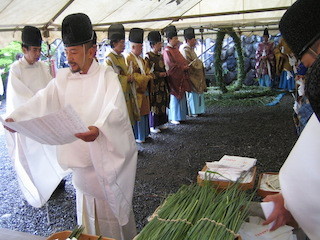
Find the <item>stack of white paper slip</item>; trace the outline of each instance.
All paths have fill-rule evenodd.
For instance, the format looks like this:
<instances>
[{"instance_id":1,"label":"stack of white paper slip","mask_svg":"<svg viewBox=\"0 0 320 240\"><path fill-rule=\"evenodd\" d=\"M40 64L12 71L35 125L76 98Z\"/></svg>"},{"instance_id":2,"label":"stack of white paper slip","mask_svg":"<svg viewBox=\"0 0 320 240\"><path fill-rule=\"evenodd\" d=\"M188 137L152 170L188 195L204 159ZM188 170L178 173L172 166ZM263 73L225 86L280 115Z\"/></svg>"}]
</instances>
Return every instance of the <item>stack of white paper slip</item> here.
<instances>
[{"instance_id":1,"label":"stack of white paper slip","mask_svg":"<svg viewBox=\"0 0 320 240\"><path fill-rule=\"evenodd\" d=\"M218 181L238 181L240 177L246 176L253 166L255 166L257 160L253 158L234 156L225 155L218 161L210 162L206 162L207 170L205 171L199 171L199 175L201 179L205 180Z\"/></svg>"},{"instance_id":2,"label":"stack of white paper slip","mask_svg":"<svg viewBox=\"0 0 320 240\"><path fill-rule=\"evenodd\" d=\"M255 217L251 216L249 218L249 222L244 222L241 227L238 233L241 236L242 240L256 240L254 239L261 240L297 240L296 235L294 235L292 231L293 229L294 228L286 225L281 227L274 231L269 231L269 226L267 225L262 225L262 222L266 221L259 217Z\"/></svg>"}]
</instances>

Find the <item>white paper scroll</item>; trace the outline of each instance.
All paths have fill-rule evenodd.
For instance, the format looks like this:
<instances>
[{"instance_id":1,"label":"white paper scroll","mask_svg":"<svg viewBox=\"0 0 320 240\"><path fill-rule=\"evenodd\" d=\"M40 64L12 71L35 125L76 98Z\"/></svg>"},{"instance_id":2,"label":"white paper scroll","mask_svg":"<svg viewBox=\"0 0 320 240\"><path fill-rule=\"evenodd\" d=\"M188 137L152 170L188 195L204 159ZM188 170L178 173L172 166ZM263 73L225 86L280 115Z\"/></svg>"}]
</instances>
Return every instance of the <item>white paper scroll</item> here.
<instances>
[{"instance_id":1,"label":"white paper scroll","mask_svg":"<svg viewBox=\"0 0 320 240\"><path fill-rule=\"evenodd\" d=\"M60 145L73 142L78 139L74 136L76 133L80 133L88 131L88 129L85 125L72 107L69 105L64 108L56 112L42 117L36 118L30 120L15 122L5 122L0 116L0 119L3 125L16 131L17 132L43 144L56 145Z\"/></svg>"}]
</instances>

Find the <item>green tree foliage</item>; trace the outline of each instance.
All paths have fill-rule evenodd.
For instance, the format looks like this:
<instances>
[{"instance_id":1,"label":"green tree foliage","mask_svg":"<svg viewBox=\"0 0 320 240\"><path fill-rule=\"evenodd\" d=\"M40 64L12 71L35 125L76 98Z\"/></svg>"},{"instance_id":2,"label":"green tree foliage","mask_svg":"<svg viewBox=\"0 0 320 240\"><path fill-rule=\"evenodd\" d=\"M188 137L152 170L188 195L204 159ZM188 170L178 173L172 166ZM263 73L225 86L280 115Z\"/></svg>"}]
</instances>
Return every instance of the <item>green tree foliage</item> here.
<instances>
[{"instance_id":1,"label":"green tree foliage","mask_svg":"<svg viewBox=\"0 0 320 240\"><path fill-rule=\"evenodd\" d=\"M5 69L5 72L8 72L9 69L11 64L16 60L16 55L19 53L21 53L21 43L17 41L14 41L5 47L0 49L0 67L1 69Z\"/></svg>"},{"instance_id":2,"label":"green tree foliage","mask_svg":"<svg viewBox=\"0 0 320 240\"><path fill-rule=\"evenodd\" d=\"M10 44L3 48L0 48L0 69L4 69L5 70L0 72L2 73L1 75L2 83L4 87L5 91L3 95L1 97L0 95L0 100L4 100L2 99L6 98L6 88L8 75L9 69L12 63L16 60L16 56L17 54L22 52L21 47L21 42L17 41L14 41L10 43Z\"/></svg>"}]
</instances>

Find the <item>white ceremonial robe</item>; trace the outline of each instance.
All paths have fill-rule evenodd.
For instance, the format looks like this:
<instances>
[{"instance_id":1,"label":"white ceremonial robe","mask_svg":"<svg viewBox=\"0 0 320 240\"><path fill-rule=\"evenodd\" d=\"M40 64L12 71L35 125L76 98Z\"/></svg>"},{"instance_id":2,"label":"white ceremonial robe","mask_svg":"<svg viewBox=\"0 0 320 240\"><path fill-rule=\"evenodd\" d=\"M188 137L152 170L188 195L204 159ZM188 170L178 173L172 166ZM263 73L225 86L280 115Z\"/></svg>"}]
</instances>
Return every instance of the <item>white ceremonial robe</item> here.
<instances>
[{"instance_id":1,"label":"white ceremonial robe","mask_svg":"<svg viewBox=\"0 0 320 240\"><path fill-rule=\"evenodd\" d=\"M6 130L6 138L9 155L14 162L14 166L17 174L17 179L21 190L28 203L34 207L42 207L48 200L62 179L67 173L60 167L57 161L56 148L55 146L44 145L17 133L11 133ZM39 90L45 88L52 78L49 72L49 67L43 62L39 61L31 65L23 57L12 64L9 74L7 88L6 113L9 114L33 97Z\"/></svg>"},{"instance_id":2,"label":"white ceremonial robe","mask_svg":"<svg viewBox=\"0 0 320 240\"><path fill-rule=\"evenodd\" d=\"M311 240L320 240L320 208L319 199L320 173L320 124L315 114L313 114L286 160L280 171L280 181L281 189L285 202L286 207L291 213L300 226Z\"/></svg>"},{"instance_id":3,"label":"white ceremonial robe","mask_svg":"<svg viewBox=\"0 0 320 240\"><path fill-rule=\"evenodd\" d=\"M128 115L122 89L117 76L111 67L100 66L94 60L87 74L73 73L68 69L60 69L57 73L57 77L49 83L47 87L41 91L25 105L18 109L10 116L15 120L25 120L53 112L68 105L72 106L87 126L93 125L99 128L99 135L94 142L85 142L79 139L69 144L58 146L58 159L61 166L65 169L73 169L73 181L77 192L77 196L81 195L84 199L77 199L78 207L78 223L84 223L87 231L93 234L104 235L104 231L109 234L107 230L100 226L105 226L100 219L99 215L108 215L107 211L101 213L101 209L105 209L109 206L117 221L109 222L109 227L118 231L120 226L131 225L135 226L132 222L132 201L137 159L137 151L132 129ZM130 239L124 232L119 236L108 236L118 239ZM92 216L88 216L84 209L89 212L100 212ZM105 202L105 206L98 205L101 200ZM92 207L92 211L85 208ZM96 226L93 230L91 226Z\"/></svg>"}]
</instances>

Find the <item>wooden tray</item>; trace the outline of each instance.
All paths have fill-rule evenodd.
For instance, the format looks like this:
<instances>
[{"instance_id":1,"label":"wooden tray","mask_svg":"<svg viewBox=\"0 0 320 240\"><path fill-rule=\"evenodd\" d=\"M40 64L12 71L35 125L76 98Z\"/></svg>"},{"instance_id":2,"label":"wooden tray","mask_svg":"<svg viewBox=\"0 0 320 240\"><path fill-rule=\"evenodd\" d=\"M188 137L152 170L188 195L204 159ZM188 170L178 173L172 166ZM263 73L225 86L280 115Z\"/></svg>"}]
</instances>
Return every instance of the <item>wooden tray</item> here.
<instances>
[{"instance_id":1,"label":"wooden tray","mask_svg":"<svg viewBox=\"0 0 320 240\"><path fill-rule=\"evenodd\" d=\"M264 190L260 188L262 179L264 174L271 175L277 175L280 173L276 172L264 172L266 173L262 173L259 175L258 186L257 194L262 197L266 197L267 195L271 195L279 193L279 191L270 191Z\"/></svg>"},{"instance_id":2,"label":"wooden tray","mask_svg":"<svg viewBox=\"0 0 320 240\"><path fill-rule=\"evenodd\" d=\"M239 184L241 189L245 190L252 189L253 189L255 183L256 173L256 166L255 166L251 169L252 175L252 179L250 182L242 183ZM215 188L220 189L226 189L229 185L233 183L234 182L226 181L210 181ZM204 182L204 180L200 178L199 174L197 177L197 183L201 186L203 186ZM202 170L202 171L206 171L208 169L206 165L205 165Z\"/></svg>"},{"instance_id":3,"label":"wooden tray","mask_svg":"<svg viewBox=\"0 0 320 240\"><path fill-rule=\"evenodd\" d=\"M46 239L49 240L56 240L56 239L60 240L64 240L69 237L72 232L73 231L61 231L63 232L58 232L53 234ZM85 234L81 234L78 240L97 240L98 238L98 236L91 235ZM102 240L116 240L112 238L109 238L103 237Z\"/></svg>"}]
</instances>

